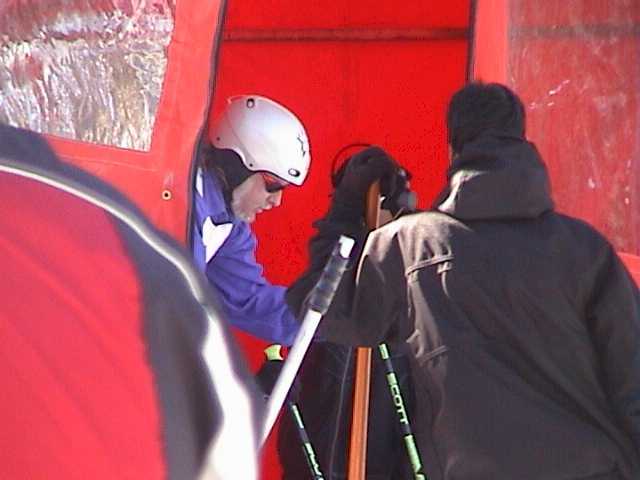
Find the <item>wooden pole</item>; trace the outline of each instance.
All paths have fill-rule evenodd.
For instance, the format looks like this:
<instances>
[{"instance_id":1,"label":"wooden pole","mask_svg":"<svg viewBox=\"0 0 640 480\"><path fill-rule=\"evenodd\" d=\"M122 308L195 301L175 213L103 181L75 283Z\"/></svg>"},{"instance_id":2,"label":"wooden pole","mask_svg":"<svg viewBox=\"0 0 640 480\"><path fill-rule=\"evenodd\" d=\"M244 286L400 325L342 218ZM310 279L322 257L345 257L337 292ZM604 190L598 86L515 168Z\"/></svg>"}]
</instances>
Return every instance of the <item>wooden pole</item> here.
<instances>
[{"instance_id":1,"label":"wooden pole","mask_svg":"<svg viewBox=\"0 0 640 480\"><path fill-rule=\"evenodd\" d=\"M371 349L359 347L356 352L354 395L349 454L348 480L365 480L368 420L371 370ZM379 182L375 182L370 188L367 195L366 220L367 227L371 230L378 228L380 208L379 194L380 194Z\"/></svg>"}]
</instances>

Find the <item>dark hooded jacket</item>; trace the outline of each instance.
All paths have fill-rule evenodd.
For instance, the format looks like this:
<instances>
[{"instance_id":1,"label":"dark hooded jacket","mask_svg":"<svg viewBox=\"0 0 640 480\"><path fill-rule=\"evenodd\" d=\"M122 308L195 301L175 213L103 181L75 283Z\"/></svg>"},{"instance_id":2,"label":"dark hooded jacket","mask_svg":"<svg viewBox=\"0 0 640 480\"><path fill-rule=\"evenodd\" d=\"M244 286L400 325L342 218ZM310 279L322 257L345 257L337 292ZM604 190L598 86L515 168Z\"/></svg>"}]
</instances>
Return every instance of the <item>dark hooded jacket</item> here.
<instances>
[{"instance_id":1,"label":"dark hooded jacket","mask_svg":"<svg viewBox=\"0 0 640 480\"><path fill-rule=\"evenodd\" d=\"M519 139L487 134L464 147L448 172L449 183L434 210L406 216L370 234L360 264L351 320L339 315L326 317L321 334L335 343L373 346L382 341L410 345L418 411L412 421L426 473L430 480L607 480L640 478L640 315L638 290L610 244L589 225L554 211L546 169L534 145Z\"/></svg>"},{"instance_id":2,"label":"dark hooded jacket","mask_svg":"<svg viewBox=\"0 0 640 480\"><path fill-rule=\"evenodd\" d=\"M298 377L301 381L298 390L298 405L324 479L329 480L342 480L347 479L349 440L349 434L352 420L355 355L356 348L316 338L307 352ZM318 231L309 244L309 267L287 290L287 301L291 308L301 319L305 312L305 301L316 284L340 235L347 235L356 241L351 263L345 274L329 311L324 318L332 318L332 323L341 324L348 317L358 258L367 235L363 207L340 201L340 189L347 188L337 179L329 212L313 225ZM372 353L368 429L366 473L367 480L395 480L412 478L411 467L393 399L390 394L387 376L379 352L376 348ZM278 440L278 450L283 471L282 480L301 480L311 478L309 468L300 443L297 419L285 413L281 418ZM411 413L414 399L410 381L410 371L406 344L389 350L390 357L406 408Z\"/></svg>"}]
</instances>

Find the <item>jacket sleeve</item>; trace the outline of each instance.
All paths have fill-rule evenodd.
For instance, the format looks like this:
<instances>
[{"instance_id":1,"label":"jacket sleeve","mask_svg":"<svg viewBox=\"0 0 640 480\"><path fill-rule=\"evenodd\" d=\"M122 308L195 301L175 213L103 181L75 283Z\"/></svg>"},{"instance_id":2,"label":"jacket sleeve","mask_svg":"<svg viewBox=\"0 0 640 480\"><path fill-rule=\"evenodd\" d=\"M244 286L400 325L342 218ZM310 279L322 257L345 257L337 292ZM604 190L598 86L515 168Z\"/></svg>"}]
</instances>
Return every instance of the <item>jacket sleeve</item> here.
<instances>
[{"instance_id":1,"label":"jacket sleeve","mask_svg":"<svg viewBox=\"0 0 640 480\"><path fill-rule=\"evenodd\" d=\"M589 307L589 326L602 368L602 377L614 410L625 429L633 439L638 452L640 452L640 299L638 288L612 247L609 245L600 263Z\"/></svg>"},{"instance_id":2,"label":"jacket sleeve","mask_svg":"<svg viewBox=\"0 0 640 480\"><path fill-rule=\"evenodd\" d=\"M406 300L403 264L399 245L395 234L396 226L394 222L369 234L360 259L355 286L352 284L349 293L349 302L340 316L328 315L321 325L320 333L328 340L338 344L373 347L384 341L396 343L407 338L400 330L403 324L402 316L406 310Z\"/></svg>"},{"instance_id":3,"label":"jacket sleeve","mask_svg":"<svg viewBox=\"0 0 640 480\"><path fill-rule=\"evenodd\" d=\"M255 237L247 224L240 222L233 225L229 235L206 264L205 271L207 277L218 293L220 301L230 323L234 326L251 334L267 341L280 343L287 346L292 344L299 327L297 320L285 300L286 287L270 284L264 277L262 268L257 262L255 256L256 242Z\"/></svg>"},{"instance_id":4,"label":"jacket sleeve","mask_svg":"<svg viewBox=\"0 0 640 480\"><path fill-rule=\"evenodd\" d=\"M309 294L317 283L337 241L341 235L346 235L355 240L355 246L351 254L349 265L343 276L330 307L323 320L331 317L336 324L341 324L349 321L354 285L357 260L367 234L367 230L361 215L355 215L332 206L326 216L314 223L317 232L310 241L308 246L310 263L305 272L289 287L286 297L289 304L299 317L303 314Z\"/></svg>"}]
</instances>

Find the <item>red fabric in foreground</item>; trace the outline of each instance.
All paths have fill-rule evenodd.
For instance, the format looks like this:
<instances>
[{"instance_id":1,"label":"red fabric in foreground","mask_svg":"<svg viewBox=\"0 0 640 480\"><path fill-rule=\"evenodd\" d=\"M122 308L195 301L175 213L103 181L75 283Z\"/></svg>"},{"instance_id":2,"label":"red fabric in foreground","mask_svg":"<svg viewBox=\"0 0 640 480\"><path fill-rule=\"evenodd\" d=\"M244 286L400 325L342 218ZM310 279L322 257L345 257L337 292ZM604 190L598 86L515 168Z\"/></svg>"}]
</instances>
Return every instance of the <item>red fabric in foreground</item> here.
<instances>
[{"instance_id":1,"label":"red fabric in foreground","mask_svg":"<svg viewBox=\"0 0 640 480\"><path fill-rule=\"evenodd\" d=\"M110 221L103 212L68 195L32 181L0 173L0 189L4 197L0 205L0 254L3 272L0 282L0 375L3 393L0 399L0 479L78 479L159 479L165 477L160 428L153 383L142 338L140 291L135 272Z\"/></svg>"}]
</instances>

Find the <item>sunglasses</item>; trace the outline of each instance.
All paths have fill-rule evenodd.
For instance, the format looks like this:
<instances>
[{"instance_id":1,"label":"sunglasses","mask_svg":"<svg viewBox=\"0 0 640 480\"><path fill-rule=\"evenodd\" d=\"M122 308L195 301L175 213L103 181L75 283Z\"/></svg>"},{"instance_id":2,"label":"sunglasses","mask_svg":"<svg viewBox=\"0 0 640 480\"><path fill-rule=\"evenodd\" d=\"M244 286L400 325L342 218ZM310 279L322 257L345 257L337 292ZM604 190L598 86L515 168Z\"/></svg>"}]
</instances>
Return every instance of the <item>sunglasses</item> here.
<instances>
[{"instance_id":1,"label":"sunglasses","mask_svg":"<svg viewBox=\"0 0 640 480\"><path fill-rule=\"evenodd\" d=\"M277 177L270 174L264 172L260 172L261 175L264 181L265 186L265 190L269 193L274 193L282 190L290 184Z\"/></svg>"}]
</instances>

